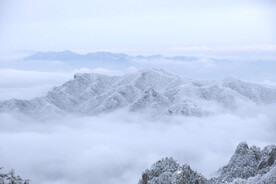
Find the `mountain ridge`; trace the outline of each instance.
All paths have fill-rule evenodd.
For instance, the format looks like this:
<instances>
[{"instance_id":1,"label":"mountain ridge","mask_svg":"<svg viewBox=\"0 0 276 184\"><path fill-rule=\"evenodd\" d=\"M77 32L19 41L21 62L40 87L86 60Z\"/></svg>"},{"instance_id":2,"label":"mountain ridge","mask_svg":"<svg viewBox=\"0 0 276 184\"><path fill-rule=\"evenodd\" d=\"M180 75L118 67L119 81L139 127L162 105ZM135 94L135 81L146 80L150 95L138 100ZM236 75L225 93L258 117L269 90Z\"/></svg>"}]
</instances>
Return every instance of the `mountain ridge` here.
<instances>
[{"instance_id":1,"label":"mountain ridge","mask_svg":"<svg viewBox=\"0 0 276 184\"><path fill-rule=\"evenodd\" d=\"M192 56L173 56L155 55L151 55L147 56L141 55L132 56L127 54L121 53L108 52L102 51L94 52L90 52L86 54L81 54L68 50L64 50L66 51L58 51L38 52L34 53L28 56L23 58L23 59L27 61L30 60L51 60L49 61L56 60L65 61L72 60L76 60L107 61L122 61L124 62L134 60L146 60L144 59L151 60L162 60L187 61L191 61L198 60L199 58Z\"/></svg>"},{"instance_id":2,"label":"mountain ridge","mask_svg":"<svg viewBox=\"0 0 276 184\"><path fill-rule=\"evenodd\" d=\"M214 113L210 109L211 103L223 110L228 111L234 110L241 104L247 103L256 104L267 104L276 103L276 88L264 85L247 82L236 79L230 78L220 81L202 81L182 78L177 75L158 69L146 69L131 73L121 76L114 76L92 73L75 74L73 79L66 82L61 86L55 87L44 96L35 98L31 100L23 100L13 99L0 102L0 112L17 112L33 116L47 115L47 113L63 114L64 113L75 113L89 115L94 115L100 113L109 112L123 108L135 112L142 112L149 111L158 114L194 116L203 116Z\"/></svg>"}]
</instances>

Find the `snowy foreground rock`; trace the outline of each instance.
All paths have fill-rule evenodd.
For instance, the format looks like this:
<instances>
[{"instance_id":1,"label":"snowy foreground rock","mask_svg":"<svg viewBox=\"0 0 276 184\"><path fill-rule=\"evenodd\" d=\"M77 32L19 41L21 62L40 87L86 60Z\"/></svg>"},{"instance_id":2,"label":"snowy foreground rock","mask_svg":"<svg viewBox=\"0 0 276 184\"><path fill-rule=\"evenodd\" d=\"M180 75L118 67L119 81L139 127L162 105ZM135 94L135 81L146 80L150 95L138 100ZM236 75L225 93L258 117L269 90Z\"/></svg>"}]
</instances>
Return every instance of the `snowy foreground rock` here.
<instances>
[{"instance_id":1,"label":"snowy foreground rock","mask_svg":"<svg viewBox=\"0 0 276 184\"><path fill-rule=\"evenodd\" d=\"M73 113L90 115L122 109L135 112L150 112L158 114L194 116L205 116L214 112L223 111L231 111L246 104L271 104L276 102L276 88L274 87L246 82L232 78L228 78L221 81L202 81L185 79L173 74L161 70L151 69L147 69L121 76L112 76L93 73L89 74L75 74L74 79L69 81L58 87L53 88L46 96L35 98L31 100L25 100L13 99L0 102L0 112L22 113L32 117L49 117L49 115L60 115L66 113Z\"/></svg>"},{"instance_id":2,"label":"snowy foreground rock","mask_svg":"<svg viewBox=\"0 0 276 184\"><path fill-rule=\"evenodd\" d=\"M248 147L247 143L242 142L238 145L236 150L234 154L227 165L218 170L218 177L209 179L207 179L203 176L190 168L190 166L186 165L180 165L172 158L165 158L156 162L152 165L150 169L147 169L143 172L142 177L139 182L139 184L276 184L276 146L274 145L267 146L262 150L256 146Z\"/></svg>"},{"instance_id":3,"label":"snowy foreground rock","mask_svg":"<svg viewBox=\"0 0 276 184\"><path fill-rule=\"evenodd\" d=\"M28 180L22 179L19 175L15 175L15 171L13 170L11 170L11 171L7 173L3 173L1 170L3 168L0 168L0 180L0 184L29 184L30 182L30 180L26 179Z\"/></svg>"}]
</instances>

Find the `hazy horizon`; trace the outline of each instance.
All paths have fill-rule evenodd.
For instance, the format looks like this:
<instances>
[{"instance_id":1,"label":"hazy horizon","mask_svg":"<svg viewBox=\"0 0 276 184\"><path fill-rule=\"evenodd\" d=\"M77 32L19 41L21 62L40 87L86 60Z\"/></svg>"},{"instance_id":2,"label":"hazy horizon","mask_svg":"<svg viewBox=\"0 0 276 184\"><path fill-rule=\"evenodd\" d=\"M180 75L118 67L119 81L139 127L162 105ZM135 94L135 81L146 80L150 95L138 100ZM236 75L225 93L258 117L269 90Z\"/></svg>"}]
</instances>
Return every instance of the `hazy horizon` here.
<instances>
[{"instance_id":1,"label":"hazy horizon","mask_svg":"<svg viewBox=\"0 0 276 184\"><path fill-rule=\"evenodd\" d=\"M190 1L186 1L174 0L169 2L161 1L130 1L124 0L114 1L106 0L98 2L94 1L82 0L77 3L70 1L35 1L26 0L18 2L14 1L0 0L0 22L1 26L0 37L0 50L5 51L31 50L36 51L63 50L70 50L87 52L92 51L113 51L133 53L176 53L188 51L225 50L255 50L276 51L276 39L275 34L276 26L275 19L276 15L274 10L276 3L271 0L260 1L254 0L237 1L239 0L225 1L214 0L206 1L202 0Z\"/></svg>"}]
</instances>

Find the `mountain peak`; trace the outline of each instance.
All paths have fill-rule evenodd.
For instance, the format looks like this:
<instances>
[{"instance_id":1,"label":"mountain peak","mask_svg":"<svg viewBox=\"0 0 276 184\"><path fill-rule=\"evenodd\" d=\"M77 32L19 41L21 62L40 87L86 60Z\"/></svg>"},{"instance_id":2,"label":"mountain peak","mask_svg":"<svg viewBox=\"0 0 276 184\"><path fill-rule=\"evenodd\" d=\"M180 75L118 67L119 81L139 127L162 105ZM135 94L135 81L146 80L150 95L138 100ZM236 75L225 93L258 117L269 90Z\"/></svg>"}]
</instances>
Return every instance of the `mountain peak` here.
<instances>
[{"instance_id":1,"label":"mountain peak","mask_svg":"<svg viewBox=\"0 0 276 184\"><path fill-rule=\"evenodd\" d=\"M145 74L156 74L170 76L177 76L177 75L170 73L162 69L152 68L148 68L150 69L145 69L138 71L138 73Z\"/></svg>"},{"instance_id":2,"label":"mountain peak","mask_svg":"<svg viewBox=\"0 0 276 184\"><path fill-rule=\"evenodd\" d=\"M241 142L237 147L236 151L234 152L237 154L242 154L242 155L247 153L249 149L248 144L245 142Z\"/></svg>"}]
</instances>

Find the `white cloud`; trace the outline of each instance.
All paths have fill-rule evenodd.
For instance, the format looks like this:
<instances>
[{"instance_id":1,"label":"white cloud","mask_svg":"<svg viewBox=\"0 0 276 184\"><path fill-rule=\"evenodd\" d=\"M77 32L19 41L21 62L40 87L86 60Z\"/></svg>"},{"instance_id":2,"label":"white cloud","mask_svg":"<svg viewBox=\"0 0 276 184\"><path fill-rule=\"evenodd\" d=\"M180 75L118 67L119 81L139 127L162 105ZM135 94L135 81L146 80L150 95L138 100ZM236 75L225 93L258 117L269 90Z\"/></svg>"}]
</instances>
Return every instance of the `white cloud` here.
<instances>
[{"instance_id":1,"label":"white cloud","mask_svg":"<svg viewBox=\"0 0 276 184\"><path fill-rule=\"evenodd\" d=\"M0 114L0 143L2 148L0 155L2 159L1 166L8 168L15 168L18 173L27 178L31 178L33 183L47 184L52 183L67 184L74 183L123 184L136 183L141 176L142 171L159 159L166 156L172 156L182 164L187 163L194 169L208 176L228 162L235 149L236 145L241 141L246 141L250 144L255 144L259 146L275 143L276 138L275 133L276 128L274 124L275 115L271 112L273 107L265 109L257 108L258 113L246 116L241 116L237 114L226 114L204 118L172 117L161 117L154 119L138 114L130 114L126 112L119 112L89 117L76 117L69 115L61 119L41 122L5 114Z\"/></svg>"},{"instance_id":2,"label":"white cloud","mask_svg":"<svg viewBox=\"0 0 276 184\"><path fill-rule=\"evenodd\" d=\"M229 46L213 47L197 46L189 47L172 47L171 50L186 51L276 51L276 45L231 45L233 46Z\"/></svg>"},{"instance_id":3,"label":"white cloud","mask_svg":"<svg viewBox=\"0 0 276 184\"><path fill-rule=\"evenodd\" d=\"M276 86L276 83L269 80L264 80L262 83L267 85Z\"/></svg>"},{"instance_id":4,"label":"white cloud","mask_svg":"<svg viewBox=\"0 0 276 184\"><path fill-rule=\"evenodd\" d=\"M19 98L28 99L36 97L44 94L48 91L53 87L57 85L60 85L66 81L72 78L72 73L51 72L31 71L24 70L4 69L0 69L0 91L1 95L0 100L5 100L11 98Z\"/></svg>"}]
</instances>

